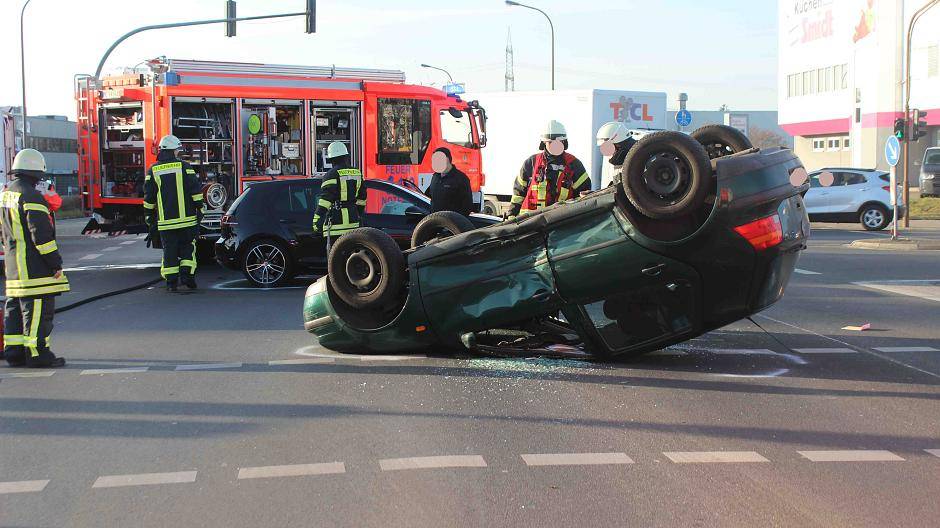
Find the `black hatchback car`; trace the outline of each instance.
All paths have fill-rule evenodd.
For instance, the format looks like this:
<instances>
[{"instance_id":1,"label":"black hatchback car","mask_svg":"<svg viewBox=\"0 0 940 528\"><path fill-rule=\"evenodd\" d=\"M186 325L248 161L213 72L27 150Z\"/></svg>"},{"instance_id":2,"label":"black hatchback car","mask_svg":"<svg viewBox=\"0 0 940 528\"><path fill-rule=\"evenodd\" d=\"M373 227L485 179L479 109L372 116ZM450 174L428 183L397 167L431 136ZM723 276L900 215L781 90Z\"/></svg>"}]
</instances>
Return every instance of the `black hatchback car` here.
<instances>
[{"instance_id":1,"label":"black hatchback car","mask_svg":"<svg viewBox=\"0 0 940 528\"><path fill-rule=\"evenodd\" d=\"M298 274L308 272L325 272L327 264L325 239L312 233L312 218L315 211L321 182L320 178L270 181L254 184L238 197L221 220L221 235L215 244L216 259L225 267L242 271L248 281L258 287L280 287ZM404 249L410 247L415 226L431 212L429 197L411 190L382 180L366 180L367 204L362 226L378 228L389 235ZM483 227L501 221L496 217L474 213L470 219L475 227Z\"/></svg>"}]
</instances>

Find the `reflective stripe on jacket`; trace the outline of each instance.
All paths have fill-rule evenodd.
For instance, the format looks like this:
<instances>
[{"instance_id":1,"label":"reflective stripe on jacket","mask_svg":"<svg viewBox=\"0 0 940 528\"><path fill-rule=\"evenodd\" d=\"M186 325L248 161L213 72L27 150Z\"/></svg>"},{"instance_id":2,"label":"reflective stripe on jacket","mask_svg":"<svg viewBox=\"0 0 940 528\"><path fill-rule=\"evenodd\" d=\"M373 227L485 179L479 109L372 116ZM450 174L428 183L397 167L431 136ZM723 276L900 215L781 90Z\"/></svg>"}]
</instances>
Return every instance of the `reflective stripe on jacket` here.
<instances>
[{"instance_id":1,"label":"reflective stripe on jacket","mask_svg":"<svg viewBox=\"0 0 940 528\"><path fill-rule=\"evenodd\" d=\"M366 204L366 191L361 170L354 168L334 168L327 172L322 181L317 207L313 220L313 225L325 235L337 236L359 227Z\"/></svg>"},{"instance_id":2,"label":"reflective stripe on jacket","mask_svg":"<svg viewBox=\"0 0 940 528\"><path fill-rule=\"evenodd\" d=\"M203 196L196 172L188 163L173 159L161 162L161 158L167 158L162 150L158 162L149 169L145 178L144 191L144 206L149 216L156 212L157 229L161 231L179 229L196 226L198 222L197 217L202 207Z\"/></svg>"},{"instance_id":3,"label":"reflective stripe on jacket","mask_svg":"<svg viewBox=\"0 0 940 528\"><path fill-rule=\"evenodd\" d=\"M511 217L523 212L534 211L561 201L576 198L582 193L591 190L591 180L582 163L574 156L567 152L556 158L549 158L546 153L541 152L532 156L525 161L515 182L511 202Z\"/></svg>"},{"instance_id":4,"label":"reflective stripe on jacket","mask_svg":"<svg viewBox=\"0 0 940 528\"><path fill-rule=\"evenodd\" d=\"M57 247L54 229L47 204L32 182L19 178L9 184L0 194L0 224L5 255L6 293L7 297L31 297L56 294L70 291L68 280L63 274L61 278L54 278L55 273L62 269L62 260Z\"/></svg>"}]
</instances>

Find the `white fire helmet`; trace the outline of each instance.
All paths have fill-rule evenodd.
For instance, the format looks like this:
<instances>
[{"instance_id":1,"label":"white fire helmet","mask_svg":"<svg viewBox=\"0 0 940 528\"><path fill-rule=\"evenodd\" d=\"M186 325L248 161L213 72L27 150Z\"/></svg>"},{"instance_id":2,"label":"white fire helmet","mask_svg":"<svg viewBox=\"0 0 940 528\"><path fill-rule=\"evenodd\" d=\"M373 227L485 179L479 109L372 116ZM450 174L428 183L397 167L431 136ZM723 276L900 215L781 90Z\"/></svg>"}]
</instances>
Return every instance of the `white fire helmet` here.
<instances>
[{"instance_id":1,"label":"white fire helmet","mask_svg":"<svg viewBox=\"0 0 940 528\"><path fill-rule=\"evenodd\" d=\"M606 141L616 144L626 140L632 135L624 122L618 121L611 121L601 126L596 135L596 140L598 147Z\"/></svg>"},{"instance_id":2,"label":"white fire helmet","mask_svg":"<svg viewBox=\"0 0 940 528\"><path fill-rule=\"evenodd\" d=\"M344 143L340 142L333 142L328 145L327 152L327 158L329 159L336 158L342 156L349 155L348 150Z\"/></svg>"},{"instance_id":3,"label":"white fire helmet","mask_svg":"<svg viewBox=\"0 0 940 528\"><path fill-rule=\"evenodd\" d=\"M42 154L38 151L34 149L28 148L20 151L15 157L11 168L11 172L16 171L27 171L46 172L46 163Z\"/></svg>"},{"instance_id":4,"label":"white fire helmet","mask_svg":"<svg viewBox=\"0 0 940 528\"><path fill-rule=\"evenodd\" d=\"M566 130L563 124L556 120L550 120L545 127L545 128L541 135L541 140L546 141L557 139L562 141L567 140Z\"/></svg>"},{"instance_id":5,"label":"white fire helmet","mask_svg":"<svg viewBox=\"0 0 940 528\"><path fill-rule=\"evenodd\" d=\"M175 150L180 149L182 145L180 140L174 135L166 135L160 140L159 145L160 150Z\"/></svg>"}]
</instances>

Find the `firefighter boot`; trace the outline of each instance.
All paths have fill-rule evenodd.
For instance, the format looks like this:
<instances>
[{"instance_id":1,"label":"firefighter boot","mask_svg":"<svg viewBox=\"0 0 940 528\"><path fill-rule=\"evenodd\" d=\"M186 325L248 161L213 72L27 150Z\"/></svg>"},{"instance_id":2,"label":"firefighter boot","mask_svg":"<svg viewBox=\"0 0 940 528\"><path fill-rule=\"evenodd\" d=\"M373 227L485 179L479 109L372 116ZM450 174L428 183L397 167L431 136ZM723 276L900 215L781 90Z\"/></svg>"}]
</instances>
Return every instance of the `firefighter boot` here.
<instances>
[{"instance_id":1,"label":"firefighter boot","mask_svg":"<svg viewBox=\"0 0 940 528\"><path fill-rule=\"evenodd\" d=\"M198 286L193 276L187 276L182 278L182 282L184 286L191 290L197 290Z\"/></svg>"},{"instance_id":2,"label":"firefighter boot","mask_svg":"<svg viewBox=\"0 0 940 528\"><path fill-rule=\"evenodd\" d=\"M64 358L56 357L50 350L46 349L47 350L39 350L38 356L29 356L26 360L26 366L29 368L53 368L65 366L66 362Z\"/></svg>"},{"instance_id":3,"label":"firefighter boot","mask_svg":"<svg viewBox=\"0 0 940 528\"><path fill-rule=\"evenodd\" d=\"M166 291L169 292L177 292L178 290L178 281L176 280L167 280L166 283Z\"/></svg>"},{"instance_id":4,"label":"firefighter boot","mask_svg":"<svg viewBox=\"0 0 940 528\"><path fill-rule=\"evenodd\" d=\"M2 352L2 357L10 367L20 367L26 365L26 352L24 347L20 345L15 346L7 346Z\"/></svg>"}]
</instances>

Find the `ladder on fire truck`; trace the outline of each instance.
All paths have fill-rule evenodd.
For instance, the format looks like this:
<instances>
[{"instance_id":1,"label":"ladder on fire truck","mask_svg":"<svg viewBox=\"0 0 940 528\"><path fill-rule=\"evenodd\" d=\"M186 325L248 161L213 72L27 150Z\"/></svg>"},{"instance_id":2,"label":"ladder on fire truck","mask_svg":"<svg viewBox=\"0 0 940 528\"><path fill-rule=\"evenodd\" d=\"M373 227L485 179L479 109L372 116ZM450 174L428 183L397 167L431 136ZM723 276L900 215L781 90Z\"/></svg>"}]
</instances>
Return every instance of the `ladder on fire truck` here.
<instances>
[{"instance_id":1,"label":"ladder on fire truck","mask_svg":"<svg viewBox=\"0 0 940 528\"><path fill-rule=\"evenodd\" d=\"M167 70L179 73L183 72L191 74L229 74L292 76L335 79L352 79L367 82L384 82L404 84L405 80L404 71L396 70L342 67L330 66L306 66L232 62L187 60L159 58L147 62L152 68L161 66Z\"/></svg>"},{"instance_id":2,"label":"ladder on fire truck","mask_svg":"<svg viewBox=\"0 0 940 528\"><path fill-rule=\"evenodd\" d=\"M78 154L79 164L78 168L80 199L83 214L90 205L86 203L93 194L94 184L93 179L95 171L92 165L97 156L93 155L95 147L92 143L92 133L96 125L95 113L91 104L91 93L93 77L85 74L76 74L73 80L76 104Z\"/></svg>"}]
</instances>

